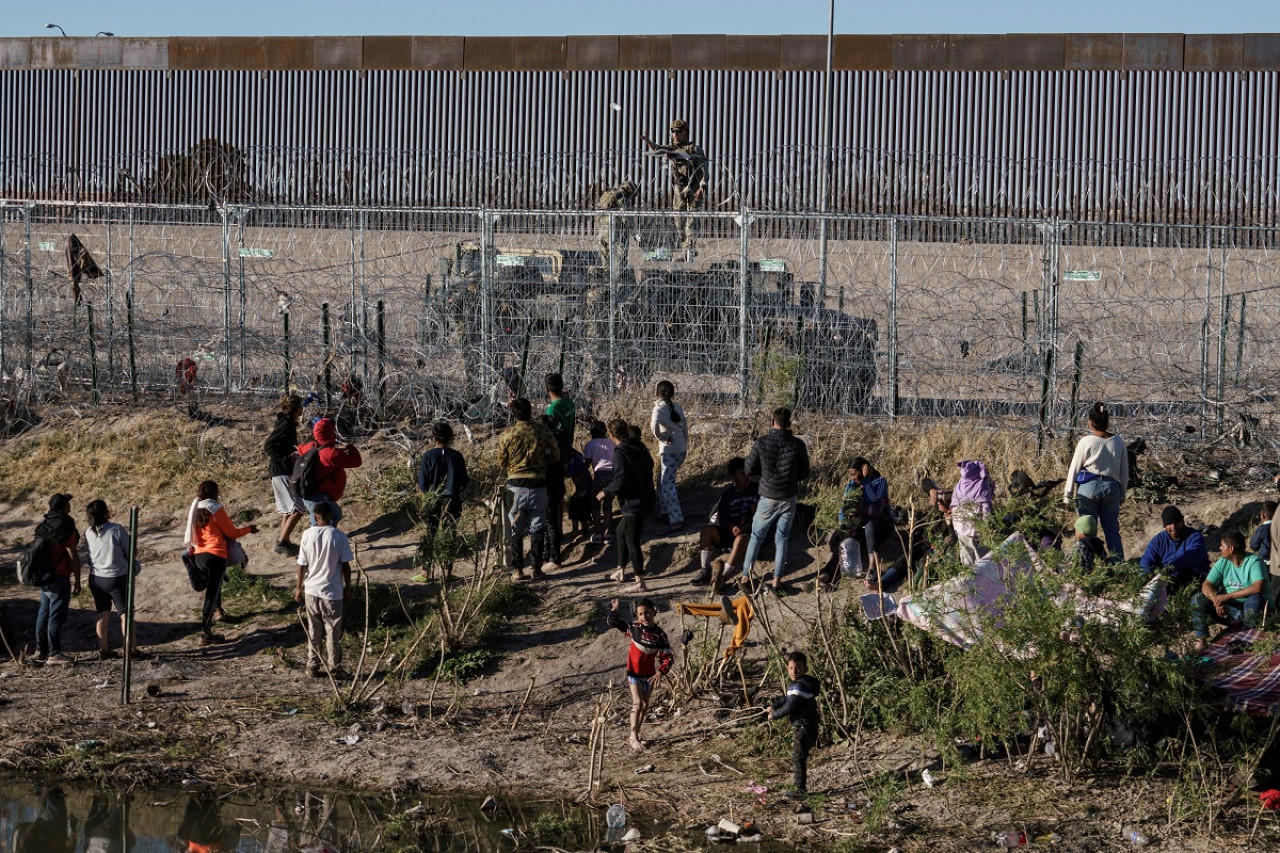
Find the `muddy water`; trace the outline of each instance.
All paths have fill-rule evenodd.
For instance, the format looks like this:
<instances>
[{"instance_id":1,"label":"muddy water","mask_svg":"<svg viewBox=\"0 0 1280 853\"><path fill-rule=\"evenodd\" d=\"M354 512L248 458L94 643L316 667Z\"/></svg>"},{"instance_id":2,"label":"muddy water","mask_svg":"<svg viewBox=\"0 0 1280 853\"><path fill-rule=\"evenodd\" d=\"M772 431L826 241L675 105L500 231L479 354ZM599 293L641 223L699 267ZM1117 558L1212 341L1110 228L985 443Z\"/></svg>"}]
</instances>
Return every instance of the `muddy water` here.
<instances>
[{"instance_id":1,"label":"muddy water","mask_svg":"<svg viewBox=\"0 0 1280 853\"><path fill-rule=\"evenodd\" d=\"M233 853L295 853L300 850L331 850L337 853L384 853L454 851L509 853L517 846L553 845L567 849L593 849L606 835L603 813L584 809L566 811L558 807L502 802L497 810L481 811L479 801L430 798L399 803L329 792L294 791L272 795L257 788L227 791L196 786L174 791L119 791L0 779L0 853L156 853L178 851ZM543 833L531 837L539 826Z\"/></svg>"}]
</instances>

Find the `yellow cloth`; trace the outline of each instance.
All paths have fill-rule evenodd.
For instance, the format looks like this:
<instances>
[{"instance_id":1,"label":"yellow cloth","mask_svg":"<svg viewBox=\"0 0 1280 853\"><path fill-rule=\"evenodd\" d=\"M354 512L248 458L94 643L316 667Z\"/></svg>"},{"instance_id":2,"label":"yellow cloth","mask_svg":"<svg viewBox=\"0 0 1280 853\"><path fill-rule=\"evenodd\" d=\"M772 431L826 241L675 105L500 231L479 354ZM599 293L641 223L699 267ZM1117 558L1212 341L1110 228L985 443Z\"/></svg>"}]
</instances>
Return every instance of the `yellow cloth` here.
<instances>
[{"instance_id":1,"label":"yellow cloth","mask_svg":"<svg viewBox=\"0 0 1280 853\"><path fill-rule=\"evenodd\" d=\"M730 645L724 654L726 660L745 644L754 614L750 601L746 596L742 596L731 602L737 620ZM707 618L718 617L724 625L729 623L720 604L688 602L679 602L677 606L681 614Z\"/></svg>"}]
</instances>

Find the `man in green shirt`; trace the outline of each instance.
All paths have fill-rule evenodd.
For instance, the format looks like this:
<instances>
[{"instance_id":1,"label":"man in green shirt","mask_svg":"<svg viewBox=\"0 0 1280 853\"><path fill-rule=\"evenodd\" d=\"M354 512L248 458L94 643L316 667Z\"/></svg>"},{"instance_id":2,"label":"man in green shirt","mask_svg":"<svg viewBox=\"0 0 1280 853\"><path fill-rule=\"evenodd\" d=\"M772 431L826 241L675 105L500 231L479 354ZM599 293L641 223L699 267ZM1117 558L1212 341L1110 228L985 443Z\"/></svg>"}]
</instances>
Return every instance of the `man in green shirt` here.
<instances>
[{"instance_id":1,"label":"man in green shirt","mask_svg":"<svg viewBox=\"0 0 1280 853\"><path fill-rule=\"evenodd\" d=\"M1212 567L1199 592L1191 600L1191 615L1196 641L1195 649L1198 653L1208 646L1208 625L1211 620L1233 625L1241 624L1255 628L1260 620L1264 604L1271 603L1266 569L1257 555L1246 552L1244 536L1237 531L1229 531L1222 534L1220 542L1220 558Z\"/></svg>"},{"instance_id":2,"label":"man in green shirt","mask_svg":"<svg viewBox=\"0 0 1280 853\"><path fill-rule=\"evenodd\" d=\"M549 464L547 472L547 517L548 525L545 529L545 543L538 550L549 555L551 562L558 567L562 566L562 520L566 490L564 468L572 450L576 423L576 406L572 398L565 394L563 378L559 373L546 374L544 385L550 402L545 409L545 421L555 439L559 453L559 460Z\"/></svg>"}]
</instances>

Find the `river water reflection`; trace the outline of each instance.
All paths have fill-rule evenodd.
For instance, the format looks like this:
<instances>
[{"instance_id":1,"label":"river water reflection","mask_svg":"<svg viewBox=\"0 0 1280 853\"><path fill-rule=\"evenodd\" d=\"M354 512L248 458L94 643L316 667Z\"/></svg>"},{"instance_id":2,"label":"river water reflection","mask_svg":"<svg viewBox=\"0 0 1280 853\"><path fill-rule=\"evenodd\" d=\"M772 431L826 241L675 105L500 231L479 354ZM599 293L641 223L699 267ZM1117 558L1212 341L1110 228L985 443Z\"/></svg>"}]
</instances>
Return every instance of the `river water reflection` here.
<instances>
[{"instance_id":1,"label":"river water reflection","mask_svg":"<svg viewBox=\"0 0 1280 853\"><path fill-rule=\"evenodd\" d=\"M301 791L270 795L257 787L226 792L197 785L181 791L160 792L83 789L52 783L0 779L0 853L240 853L290 853L331 850L337 853L390 853L394 851L508 853L514 848L513 833L521 835L521 846L529 846L531 828L543 832L540 842L568 849L592 849L605 834L603 814L585 809L564 810L557 806L502 803L497 810L485 812L474 799L429 798L399 802L331 792Z\"/></svg>"}]
</instances>

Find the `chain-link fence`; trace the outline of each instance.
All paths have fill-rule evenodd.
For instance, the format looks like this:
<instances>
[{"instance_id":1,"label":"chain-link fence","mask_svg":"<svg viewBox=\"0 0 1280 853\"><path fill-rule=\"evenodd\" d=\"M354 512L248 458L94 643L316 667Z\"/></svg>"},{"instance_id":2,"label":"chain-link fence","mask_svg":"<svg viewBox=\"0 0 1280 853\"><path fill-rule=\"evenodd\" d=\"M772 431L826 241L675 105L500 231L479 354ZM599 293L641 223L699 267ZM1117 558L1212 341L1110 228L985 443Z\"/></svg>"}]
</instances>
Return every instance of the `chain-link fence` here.
<instances>
[{"instance_id":1,"label":"chain-link fence","mask_svg":"<svg viewBox=\"0 0 1280 853\"><path fill-rule=\"evenodd\" d=\"M732 410L778 404L885 419L956 417L1050 431L1078 427L1078 412L1095 399L1107 400L1147 434L1243 437L1271 418L1276 344L1270 330L1280 316L1280 264L1269 237L1238 228L1128 226L1022 221L752 213L581 212L11 204L0 207L0 355L9 394L63 394L77 398L173 396L191 379L205 392L274 394L287 387L313 392L329 405L358 396L381 418L488 417L528 378L558 370L586 401L647 394L658 377L675 381L683 397ZM75 233L105 273L80 283L84 302L75 303L66 251Z\"/></svg>"}]
</instances>

